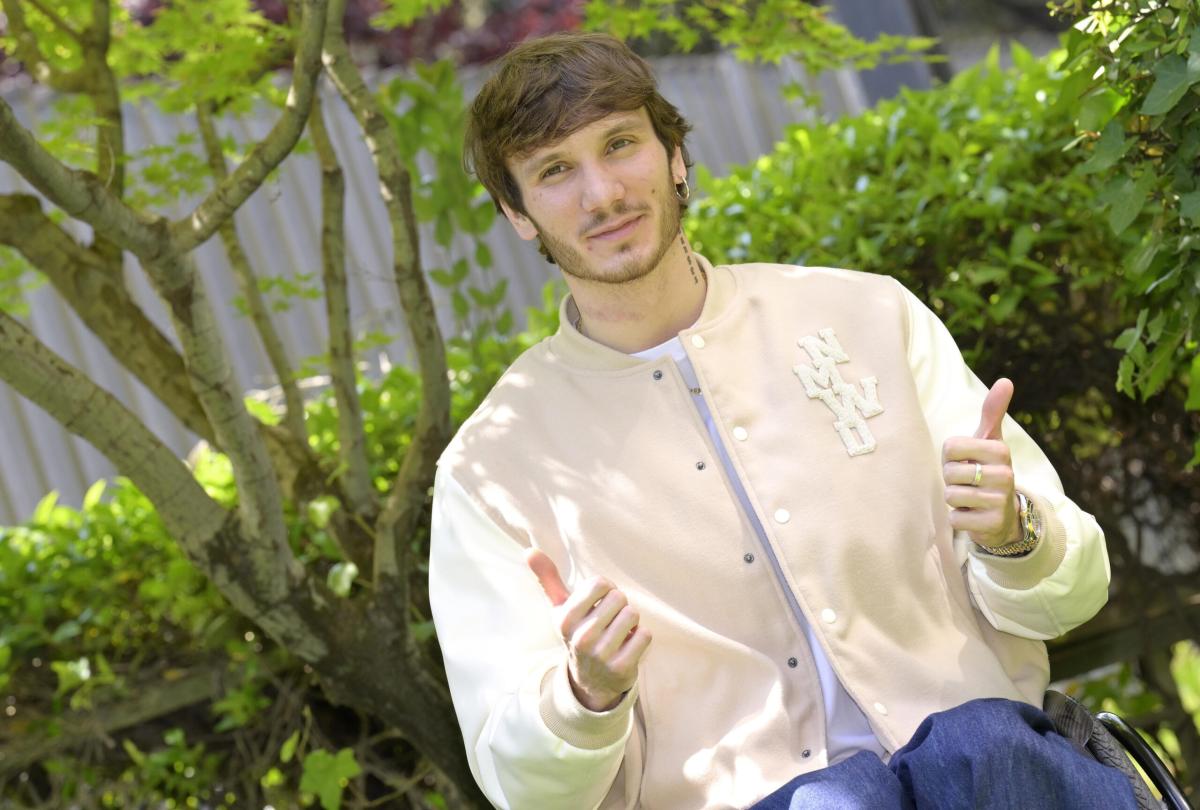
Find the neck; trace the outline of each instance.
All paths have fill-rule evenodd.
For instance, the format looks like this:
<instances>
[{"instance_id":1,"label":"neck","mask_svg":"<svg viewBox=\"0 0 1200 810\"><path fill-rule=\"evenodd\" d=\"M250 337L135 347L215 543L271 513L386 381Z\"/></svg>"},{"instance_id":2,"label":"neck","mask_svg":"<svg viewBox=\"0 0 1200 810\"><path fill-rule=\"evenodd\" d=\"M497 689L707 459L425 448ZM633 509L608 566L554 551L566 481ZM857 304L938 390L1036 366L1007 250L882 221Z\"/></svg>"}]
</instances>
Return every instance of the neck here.
<instances>
[{"instance_id":1,"label":"neck","mask_svg":"<svg viewBox=\"0 0 1200 810\"><path fill-rule=\"evenodd\" d=\"M695 323L702 311L708 280L685 238L680 231L656 267L641 278L622 284L606 284L565 276L566 281L580 316L579 329L589 338L623 353L634 353L659 345Z\"/></svg>"}]
</instances>

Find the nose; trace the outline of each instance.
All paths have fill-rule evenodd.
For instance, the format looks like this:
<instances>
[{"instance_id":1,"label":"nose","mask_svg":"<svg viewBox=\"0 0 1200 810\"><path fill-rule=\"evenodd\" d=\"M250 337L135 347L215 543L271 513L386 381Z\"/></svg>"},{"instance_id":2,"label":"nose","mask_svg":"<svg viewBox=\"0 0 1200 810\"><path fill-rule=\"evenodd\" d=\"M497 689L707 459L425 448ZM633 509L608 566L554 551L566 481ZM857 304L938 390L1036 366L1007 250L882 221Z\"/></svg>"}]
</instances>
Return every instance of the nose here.
<instances>
[{"instance_id":1,"label":"nose","mask_svg":"<svg viewBox=\"0 0 1200 810\"><path fill-rule=\"evenodd\" d=\"M584 169L583 190L581 201L581 205L584 211L589 213L607 209L624 197L625 190L622 182L610 169L602 165L595 164Z\"/></svg>"}]
</instances>

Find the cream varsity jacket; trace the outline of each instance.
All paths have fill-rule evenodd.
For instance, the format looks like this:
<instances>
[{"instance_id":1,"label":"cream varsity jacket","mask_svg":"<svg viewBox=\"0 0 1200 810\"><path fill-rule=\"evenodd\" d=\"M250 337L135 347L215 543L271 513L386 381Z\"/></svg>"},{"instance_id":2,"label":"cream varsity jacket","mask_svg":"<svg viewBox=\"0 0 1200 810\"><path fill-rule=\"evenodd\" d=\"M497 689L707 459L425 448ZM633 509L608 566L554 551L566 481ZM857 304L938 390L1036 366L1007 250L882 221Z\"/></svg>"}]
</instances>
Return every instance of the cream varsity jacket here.
<instances>
[{"instance_id":1,"label":"cream varsity jacket","mask_svg":"<svg viewBox=\"0 0 1200 810\"><path fill-rule=\"evenodd\" d=\"M1003 423L1019 489L1036 502L1046 519L1046 537L1034 553L1018 560L988 557L949 529L938 453L945 437L973 434L986 388L969 370L941 322L892 278L850 271L762 264L711 267L702 257L710 284L699 321L680 334L734 466L769 539L763 549L718 463L710 437L672 360L643 361L589 340L571 328L572 301L565 299L559 332L521 355L454 438L440 460L434 498L429 597L473 774L496 807L529 810L604 808L699 810L746 807L801 772L825 767L825 717L812 658L795 609L813 626L838 677L889 752L905 743L925 716L978 697L1000 696L1039 704L1049 676L1043 641L1088 620L1106 600L1109 571L1102 534L1093 519L1069 501L1045 456L1011 417ZM569 583L602 574L625 592L655 637L640 666L637 686L611 712L591 713L575 701L565 674L566 654L548 603L521 555L532 544L551 555Z\"/></svg>"}]
</instances>

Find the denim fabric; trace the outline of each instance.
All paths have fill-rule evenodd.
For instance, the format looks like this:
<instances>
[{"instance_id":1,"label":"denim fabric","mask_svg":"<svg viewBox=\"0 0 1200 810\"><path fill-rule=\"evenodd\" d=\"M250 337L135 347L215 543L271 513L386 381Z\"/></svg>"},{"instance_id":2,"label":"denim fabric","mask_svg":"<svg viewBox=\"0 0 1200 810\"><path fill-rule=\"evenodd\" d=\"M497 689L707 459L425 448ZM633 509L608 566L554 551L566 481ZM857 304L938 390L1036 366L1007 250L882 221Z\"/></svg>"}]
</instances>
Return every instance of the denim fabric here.
<instances>
[{"instance_id":1,"label":"denim fabric","mask_svg":"<svg viewBox=\"0 0 1200 810\"><path fill-rule=\"evenodd\" d=\"M799 776L753 806L752 810L950 810L1024 810L1029 807L1062 810L1137 810L1132 788L1123 773L1100 764L1056 732L1044 712L1030 705L1002 699L979 699L926 718L908 743L894 754L887 765L864 751L831 767Z\"/></svg>"}]
</instances>

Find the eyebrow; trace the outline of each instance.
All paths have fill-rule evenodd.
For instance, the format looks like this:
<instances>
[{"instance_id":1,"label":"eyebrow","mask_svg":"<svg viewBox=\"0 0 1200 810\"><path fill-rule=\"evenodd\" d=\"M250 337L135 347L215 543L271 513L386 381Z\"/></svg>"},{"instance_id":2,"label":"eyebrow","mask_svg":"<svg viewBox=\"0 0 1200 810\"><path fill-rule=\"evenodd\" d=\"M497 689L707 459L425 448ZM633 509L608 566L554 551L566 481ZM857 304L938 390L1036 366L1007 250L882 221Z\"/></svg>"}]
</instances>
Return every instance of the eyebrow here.
<instances>
[{"instance_id":1,"label":"eyebrow","mask_svg":"<svg viewBox=\"0 0 1200 810\"><path fill-rule=\"evenodd\" d=\"M526 176L536 175L545 166L564 157L564 152L556 151L526 163L523 172ZM607 140L618 133L633 128L642 121L636 115L628 115L607 129L601 136L601 140Z\"/></svg>"}]
</instances>

